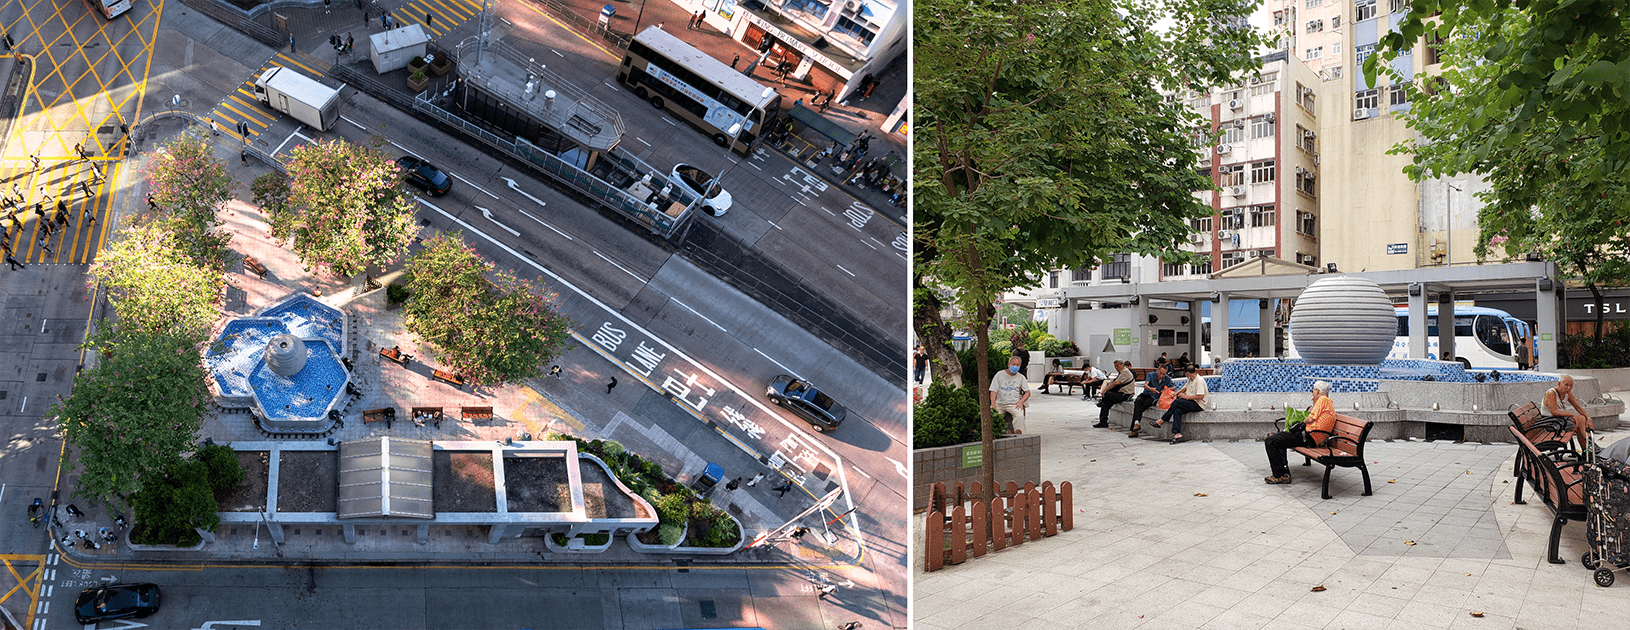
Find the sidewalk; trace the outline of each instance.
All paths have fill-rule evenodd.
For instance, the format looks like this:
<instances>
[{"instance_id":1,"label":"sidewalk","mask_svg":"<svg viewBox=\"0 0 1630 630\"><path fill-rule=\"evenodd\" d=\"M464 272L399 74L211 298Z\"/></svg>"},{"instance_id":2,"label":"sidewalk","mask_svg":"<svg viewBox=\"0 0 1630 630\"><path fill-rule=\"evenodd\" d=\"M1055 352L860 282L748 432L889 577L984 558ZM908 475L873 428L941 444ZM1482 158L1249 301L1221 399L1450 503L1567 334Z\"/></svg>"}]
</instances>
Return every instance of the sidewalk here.
<instances>
[{"instance_id":1,"label":"sidewalk","mask_svg":"<svg viewBox=\"0 0 1630 630\"><path fill-rule=\"evenodd\" d=\"M1540 501L1512 505L1511 465L1514 445L1409 441L1372 442L1366 447L1375 494L1364 497L1359 472L1340 468L1331 477L1331 500L1320 500L1322 468L1293 465L1291 486L1264 485L1268 464L1260 441L1177 444L1126 437L1124 432L1090 428L1098 409L1078 396L1035 392L1029 401L1028 432L1043 436L1041 479L1074 484L1075 530L928 573L922 572L922 514L913 515L914 628L926 630L957 628L1351 628L1552 628L1609 627L1624 622L1625 593L1597 587L1578 559L1587 550L1582 522L1566 525L1559 554L1569 563L1551 566L1545 558L1551 515ZM1621 431L1599 436L1604 444L1625 436Z\"/></svg>"}]
</instances>

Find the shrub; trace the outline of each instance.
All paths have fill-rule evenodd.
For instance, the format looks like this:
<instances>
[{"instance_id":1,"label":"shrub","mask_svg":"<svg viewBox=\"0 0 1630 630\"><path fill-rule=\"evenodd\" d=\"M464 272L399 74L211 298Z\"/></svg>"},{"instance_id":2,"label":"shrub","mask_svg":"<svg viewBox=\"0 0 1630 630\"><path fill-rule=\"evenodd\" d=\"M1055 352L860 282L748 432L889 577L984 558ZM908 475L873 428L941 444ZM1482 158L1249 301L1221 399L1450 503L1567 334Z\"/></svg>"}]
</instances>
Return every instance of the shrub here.
<instances>
[{"instance_id":1,"label":"shrub","mask_svg":"<svg viewBox=\"0 0 1630 630\"><path fill-rule=\"evenodd\" d=\"M913 448L930 448L979 441L981 437L981 425L976 390L968 387L953 389L936 382L931 384L923 403L913 409ZM993 417L993 430L998 436L1006 430L1006 422L999 414Z\"/></svg>"},{"instance_id":2,"label":"shrub","mask_svg":"<svg viewBox=\"0 0 1630 630\"><path fill-rule=\"evenodd\" d=\"M608 459L615 459L621 461L622 457L626 451L624 447L618 442L614 440L607 440L602 443L601 450Z\"/></svg>"},{"instance_id":3,"label":"shrub","mask_svg":"<svg viewBox=\"0 0 1630 630\"><path fill-rule=\"evenodd\" d=\"M398 283L393 283L387 286L386 291L389 303L394 304L400 304L406 302L411 296L411 292L405 285Z\"/></svg>"},{"instance_id":4,"label":"shrub","mask_svg":"<svg viewBox=\"0 0 1630 630\"><path fill-rule=\"evenodd\" d=\"M131 496L131 502L136 519L143 527L142 535L134 538L139 544L195 544L198 539L193 527L212 530L219 524L218 505L209 481L210 475L208 467L196 459L190 459L177 464L164 474L150 476L144 479L140 490Z\"/></svg>"},{"instance_id":5,"label":"shrub","mask_svg":"<svg viewBox=\"0 0 1630 630\"><path fill-rule=\"evenodd\" d=\"M593 534L585 534L578 536L583 540L586 545L599 546L607 544L610 539L610 535L606 533L597 533Z\"/></svg>"},{"instance_id":6,"label":"shrub","mask_svg":"<svg viewBox=\"0 0 1630 630\"><path fill-rule=\"evenodd\" d=\"M671 523L685 523L691 511L689 498L680 493L665 494L654 504L658 514L659 522L666 524Z\"/></svg>"},{"instance_id":7,"label":"shrub","mask_svg":"<svg viewBox=\"0 0 1630 630\"><path fill-rule=\"evenodd\" d=\"M662 545L675 545L681 540L685 533L685 527L683 523L664 523L659 526L658 531Z\"/></svg>"},{"instance_id":8,"label":"shrub","mask_svg":"<svg viewBox=\"0 0 1630 630\"><path fill-rule=\"evenodd\" d=\"M957 355L962 368L963 380L965 384L972 384L977 379L976 360L976 348L969 347L969 349L957 351ZM988 356L990 373L993 374L1005 368L1011 352L1007 347L998 348L998 344L993 343ZM988 386L988 381L979 384L974 388L982 390Z\"/></svg>"},{"instance_id":9,"label":"shrub","mask_svg":"<svg viewBox=\"0 0 1630 630\"><path fill-rule=\"evenodd\" d=\"M1630 366L1630 324L1610 322L1601 342L1597 342L1592 334L1565 335L1558 349L1559 366L1565 369L1604 369Z\"/></svg>"},{"instance_id":10,"label":"shrub","mask_svg":"<svg viewBox=\"0 0 1630 630\"><path fill-rule=\"evenodd\" d=\"M194 457L206 468L208 484L216 495L231 491L237 488L243 483L245 476L232 448L217 444L204 447Z\"/></svg>"}]
</instances>

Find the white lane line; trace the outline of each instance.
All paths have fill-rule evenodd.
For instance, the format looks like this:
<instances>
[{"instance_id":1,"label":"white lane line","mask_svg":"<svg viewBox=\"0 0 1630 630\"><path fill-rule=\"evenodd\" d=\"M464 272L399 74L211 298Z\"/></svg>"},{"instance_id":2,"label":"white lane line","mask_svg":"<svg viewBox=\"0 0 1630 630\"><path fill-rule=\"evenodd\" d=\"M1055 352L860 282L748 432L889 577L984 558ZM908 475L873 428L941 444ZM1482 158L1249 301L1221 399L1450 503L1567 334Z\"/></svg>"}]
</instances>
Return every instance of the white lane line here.
<instances>
[{"instance_id":1,"label":"white lane line","mask_svg":"<svg viewBox=\"0 0 1630 630\"><path fill-rule=\"evenodd\" d=\"M879 248L864 240L860 241L869 247L870 247L875 250L879 249Z\"/></svg>"},{"instance_id":2,"label":"white lane line","mask_svg":"<svg viewBox=\"0 0 1630 630\"><path fill-rule=\"evenodd\" d=\"M850 277L855 277L855 274L842 267L841 265L836 265L835 263L835 266L846 273L847 273L852 276Z\"/></svg>"},{"instance_id":3,"label":"white lane line","mask_svg":"<svg viewBox=\"0 0 1630 630\"><path fill-rule=\"evenodd\" d=\"M908 258L903 254L899 252L895 252L897 256L898 256L903 260L909 262L909 258Z\"/></svg>"},{"instance_id":4,"label":"white lane line","mask_svg":"<svg viewBox=\"0 0 1630 630\"><path fill-rule=\"evenodd\" d=\"M801 198L797 197L794 197L794 200L806 207L808 207L808 204L804 202Z\"/></svg>"},{"instance_id":5,"label":"white lane line","mask_svg":"<svg viewBox=\"0 0 1630 630\"><path fill-rule=\"evenodd\" d=\"M867 474L862 470L852 464L851 463L851 467L855 472L868 479L872 479L871 475Z\"/></svg>"},{"instance_id":6,"label":"white lane line","mask_svg":"<svg viewBox=\"0 0 1630 630\"><path fill-rule=\"evenodd\" d=\"M771 221L766 221L770 224L777 229L779 230L783 229L780 226L775 223Z\"/></svg>"},{"instance_id":7,"label":"white lane line","mask_svg":"<svg viewBox=\"0 0 1630 630\"><path fill-rule=\"evenodd\" d=\"M643 283L649 282L648 280L636 274L609 258L601 254L597 251L592 252L607 262Z\"/></svg>"},{"instance_id":8,"label":"white lane line","mask_svg":"<svg viewBox=\"0 0 1630 630\"><path fill-rule=\"evenodd\" d=\"M47 584L45 590L44 597L48 598L52 596L54 592L54 584Z\"/></svg>"},{"instance_id":9,"label":"white lane line","mask_svg":"<svg viewBox=\"0 0 1630 630\"><path fill-rule=\"evenodd\" d=\"M636 137L635 139L643 144L644 144L649 147L652 146L649 142L644 141L642 138Z\"/></svg>"},{"instance_id":10,"label":"white lane line","mask_svg":"<svg viewBox=\"0 0 1630 630\"><path fill-rule=\"evenodd\" d=\"M489 209L477 206L471 206L480 211L483 216L489 220L514 236L519 236L519 231L508 226L500 222L494 217Z\"/></svg>"},{"instance_id":11,"label":"white lane line","mask_svg":"<svg viewBox=\"0 0 1630 630\"><path fill-rule=\"evenodd\" d=\"M872 241L876 242L879 246L884 245L884 243L874 237L869 237Z\"/></svg>"},{"instance_id":12,"label":"white lane line","mask_svg":"<svg viewBox=\"0 0 1630 630\"><path fill-rule=\"evenodd\" d=\"M281 152L284 147L290 141L297 137L305 138L304 136L298 133L298 131L293 131L272 153L274 156Z\"/></svg>"},{"instance_id":13,"label":"white lane line","mask_svg":"<svg viewBox=\"0 0 1630 630\"><path fill-rule=\"evenodd\" d=\"M754 350L784 370L789 374L802 379L795 372L786 366L780 363L771 357L755 347Z\"/></svg>"},{"instance_id":14,"label":"white lane line","mask_svg":"<svg viewBox=\"0 0 1630 630\"><path fill-rule=\"evenodd\" d=\"M713 379L759 410L763 414L780 422L795 440L803 435L802 426L795 426L779 413L773 410L758 397L747 393L733 382L723 378L717 373L646 329L531 258L525 256L508 245L448 212L421 198L419 202L441 214L444 218L471 233L478 235L522 264L531 266L602 310L608 316L614 318L671 352L677 359L690 364L699 372ZM844 460L824 444L813 440L801 441L810 449L821 453L840 465L836 467L840 477L839 484L844 490L843 499L847 508L855 508L854 496L848 491L847 473L840 463ZM865 546L865 536L858 524L858 516L851 512L849 526L859 545ZM720 433L751 454L751 450L728 433Z\"/></svg>"},{"instance_id":15,"label":"white lane line","mask_svg":"<svg viewBox=\"0 0 1630 630\"><path fill-rule=\"evenodd\" d=\"M564 59L565 58L563 54L562 54L557 50L551 50L551 52Z\"/></svg>"},{"instance_id":16,"label":"white lane line","mask_svg":"<svg viewBox=\"0 0 1630 630\"><path fill-rule=\"evenodd\" d=\"M749 167L750 166L758 170L764 170L756 164L752 163L749 163Z\"/></svg>"},{"instance_id":17,"label":"white lane line","mask_svg":"<svg viewBox=\"0 0 1630 630\"><path fill-rule=\"evenodd\" d=\"M340 118L362 130L367 131L368 129L367 127L353 120L346 116L342 115Z\"/></svg>"},{"instance_id":18,"label":"white lane line","mask_svg":"<svg viewBox=\"0 0 1630 630\"><path fill-rule=\"evenodd\" d=\"M445 171L449 174L457 178L472 187L494 199L500 199L499 197L471 181L463 177L452 171Z\"/></svg>"},{"instance_id":19,"label":"white lane line","mask_svg":"<svg viewBox=\"0 0 1630 630\"><path fill-rule=\"evenodd\" d=\"M675 298L670 297L671 300L695 314L724 332L729 332L724 328L709 318Z\"/></svg>"},{"instance_id":20,"label":"white lane line","mask_svg":"<svg viewBox=\"0 0 1630 630\"><path fill-rule=\"evenodd\" d=\"M550 229L569 240L576 240L560 230L525 211L526 210L516 210L529 218Z\"/></svg>"},{"instance_id":21,"label":"white lane line","mask_svg":"<svg viewBox=\"0 0 1630 630\"><path fill-rule=\"evenodd\" d=\"M404 146L394 141L389 141L391 145L392 145L400 149L405 153L411 156L424 160L423 156L421 156Z\"/></svg>"},{"instance_id":22,"label":"white lane line","mask_svg":"<svg viewBox=\"0 0 1630 630\"><path fill-rule=\"evenodd\" d=\"M821 211L822 210L833 216L838 216L830 210L824 207L821 207Z\"/></svg>"}]
</instances>

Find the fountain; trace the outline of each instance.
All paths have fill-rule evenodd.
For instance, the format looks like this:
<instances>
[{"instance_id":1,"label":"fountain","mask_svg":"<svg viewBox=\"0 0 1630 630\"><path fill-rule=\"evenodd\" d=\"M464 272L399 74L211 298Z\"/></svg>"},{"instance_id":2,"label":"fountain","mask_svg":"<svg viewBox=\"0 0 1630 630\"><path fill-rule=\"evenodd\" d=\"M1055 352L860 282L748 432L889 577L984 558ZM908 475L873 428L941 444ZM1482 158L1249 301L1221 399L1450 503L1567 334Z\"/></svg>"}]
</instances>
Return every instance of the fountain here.
<instances>
[{"instance_id":1,"label":"fountain","mask_svg":"<svg viewBox=\"0 0 1630 630\"><path fill-rule=\"evenodd\" d=\"M204 363L211 373L210 386L221 407L248 407L260 416L266 428L280 432L319 433L327 430L334 421L332 412L340 406L351 375L340 364L340 357L350 355L347 317L341 310L323 304L307 294L293 294L252 316L227 321L213 344L204 354Z\"/></svg>"}]
</instances>

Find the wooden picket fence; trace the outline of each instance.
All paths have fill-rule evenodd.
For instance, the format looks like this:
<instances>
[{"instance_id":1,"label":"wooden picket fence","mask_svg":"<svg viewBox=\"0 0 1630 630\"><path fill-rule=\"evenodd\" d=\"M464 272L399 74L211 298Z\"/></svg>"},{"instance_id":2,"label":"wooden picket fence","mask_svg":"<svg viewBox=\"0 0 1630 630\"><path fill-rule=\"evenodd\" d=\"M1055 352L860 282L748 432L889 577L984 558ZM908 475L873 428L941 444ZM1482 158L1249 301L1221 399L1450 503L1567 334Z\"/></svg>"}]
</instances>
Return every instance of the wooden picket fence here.
<instances>
[{"instance_id":1,"label":"wooden picket fence","mask_svg":"<svg viewBox=\"0 0 1630 630\"><path fill-rule=\"evenodd\" d=\"M1004 492L1000 486L989 508L982 502L982 483L974 481L965 490L962 482L954 482L949 492L943 482L934 483L925 530L926 571L940 570L947 564L961 564L969 559L1023 544L1026 540L1035 541L1073 528L1072 485L1066 481L1055 488L1051 481L1045 481L1038 490L1033 482L1026 482L1021 490L1016 482L1008 481Z\"/></svg>"}]
</instances>

